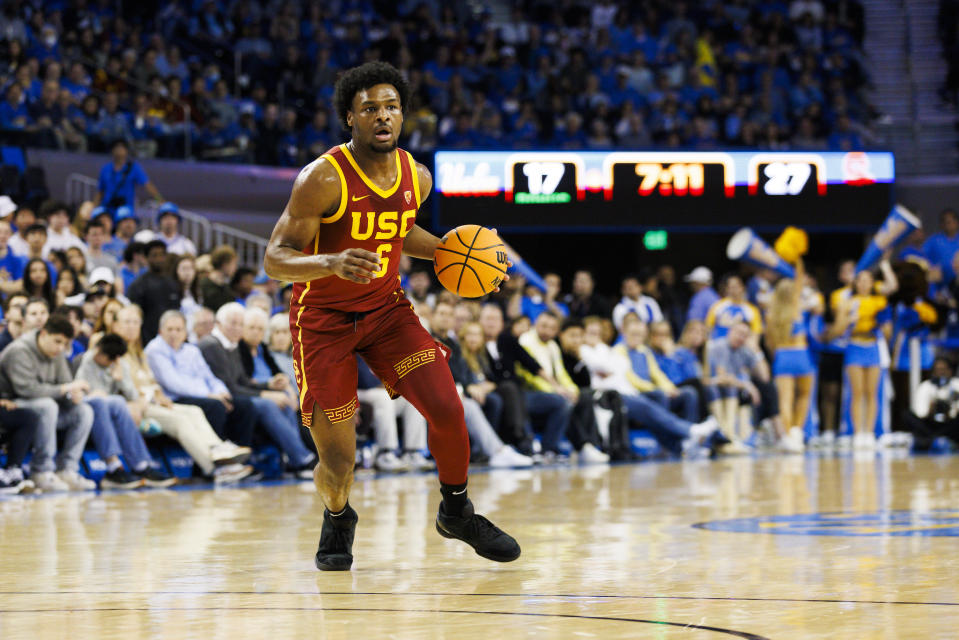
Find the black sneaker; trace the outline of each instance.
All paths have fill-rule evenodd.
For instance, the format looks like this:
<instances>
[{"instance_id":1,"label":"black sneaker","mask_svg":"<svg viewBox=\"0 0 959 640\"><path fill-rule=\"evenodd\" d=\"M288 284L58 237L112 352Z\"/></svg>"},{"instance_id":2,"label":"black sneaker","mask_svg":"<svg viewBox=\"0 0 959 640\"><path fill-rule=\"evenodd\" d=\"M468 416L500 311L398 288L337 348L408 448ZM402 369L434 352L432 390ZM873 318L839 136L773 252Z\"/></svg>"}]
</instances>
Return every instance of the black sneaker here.
<instances>
[{"instance_id":1,"label":"black sneaker","mask_svg":"<svg viewBox=\"0 0 959 640\"><path fill-rule=\"evenodd\" d=\"M324 509L324 518L318 550L315 556L315 566L322 571L345 571L350 569L353 560L352 551L355 529L358 519L356 512L347 504L348 513L334 519L328 509Z\"/></svg>"},{"instance_id":2,"label":"black sneaker","mask_svg":"<svg viewBox=\"0 0 959 640\"><path fill-rule=\"evenodd\" d=\"M520 557L521 549L515 539L497 527L484 517L475 513L472 502L468 500L461 517L450 516L445 513L443 504L441 501L436 521L436 528L439 534L446 538L461 540L472 546L479 556L498 562L510 562Z\"/></svg>"},{"instance_id":3,"label":"black sneaker","mask_svg":"<svg viewBox=\"0 0 959 640\"><path fill-rule=\"evenodd\" d=\"M130 473L125 468L121 467L113 471L107 473L102 479L100 485L102 489L136 489L143 485L143 479Z\"/></svg>"},{"instance_id":4,"label":"black sneaker","mask_svg":"<svg viewBox=\"0 0 959 640\"><path fill-rule=\"evenodd\" d=\"M176 477L170 475L149 466L142 471L135 472L135 474L141 478L146 486L157 488L164 488L174 485L177 481Z\"/></svg>"}]
</instances>

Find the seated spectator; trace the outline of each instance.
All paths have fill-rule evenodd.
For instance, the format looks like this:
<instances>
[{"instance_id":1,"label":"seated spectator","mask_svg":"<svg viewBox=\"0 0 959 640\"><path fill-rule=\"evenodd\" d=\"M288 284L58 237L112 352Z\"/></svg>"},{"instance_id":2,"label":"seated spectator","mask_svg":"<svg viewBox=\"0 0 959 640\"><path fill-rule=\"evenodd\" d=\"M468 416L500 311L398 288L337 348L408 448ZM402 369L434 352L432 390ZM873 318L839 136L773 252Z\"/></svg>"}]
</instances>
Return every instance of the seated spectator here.
<instances>
[{"instance_id":1,"label":"seated spectator","mask_svg":"<svg viewBox=\"0 0 959 640\"><path fill-rule=\"evenodd\" d=\"M195 260L194 256L188 254L177 257L173 267L173 274L179 286L180 298L180 310L188 320L189 329L193 327L190 320L195 312L201 308Z\"/></svg>"},{"instance_id":2,"label":"seated spectator","mask_svg":"<svg viewBox=\"0 0 959 640\"><path fill-rule=\"evenodd\" d=\"M40 431L45 428L51 429L55 440L55 425L43 425L40 412L31 409L19 408L15 400L5 398L0 400L0 433L9 432L9 438L5 466L0 468L0 494L15 494L36 489L36 483L31 479L27 479L22 469L26 455L35 442L44 442L51 436ZM48 491L69 490L68 486L61 481L55 475L50 479L53 483L47 484Z\"/></svg>"},{"instance_id":3,"label":"seated spectator","mask_svg":"<svg viewBox=\"0 0 959 640\"><path fill-rule=\"evenodd\" d=\"M30 227L36 223L36 217L34 211L28 207L19 207L14 211L12 219L12 224L16 232L9 238L8 245L9 249L17 256L26 259L29 253L29 247L25 237L25 231Z\"/></svg>"},{"instance_id":4,"label":"seated spectator","mask_svg":"<svg viewBox=\"0 0 959 640\"><path fill-rule=\"evenodd\" d=\"M723 297L710 307L705 320L706 326L710 333L710 340L724 338L728 332L730 327L740 322L746 322L753 334L758 335L762 333L762 316L758 308L749 302L746 298L746 289L742 280L738 275L730 274L725 277L720 286Z\"/></svg>"},{"instance_id":5,"label":"seated spectator","mask_svg":"<svg viewBox=\"0 0 959 640\"><path fill-rule=\"evenodd\" d=\"M109 214L96 216L86 225L85 238L87 249L86 262L88 275L98 268L106 268L116 275L119 271L119 262L115 256L104 249L109 236L106 226L97 219L109 219Z\"/></svg>"},{"instance_id":6,"label":"seated spectator","mask_svg":"<svg viewBox=\"0 0 959 640\"><path fill-rule=\"evenodd\" d=\"M427 448L427 424L425 418L407 401L402 396L393 400L382 384L361 358L357 357L358 373L358 383L357 396L359 401L369 404L373 411L372 424L375 441L373 465L376 470L387 472L395 472L413 470L430 470L435 468L435 464L422 455L422 451ZM403 418L403 449L400 449L398 418Z\"/></svg>"},{"instance_id":7,"label":"seated spectator","mask_svg":"<svg viewBox=\"0 0 959 640\"><path fill-rule=\"evenodd\" d=\"M704 383L704 376L700 358L689 348L674 343L669 323L660 322L651 324L649 330L649 347L655 358L657 364L662 371L677 388L688 387L697 393L700 408L709 407L718 399L718 390L713 386ZM684 335L697 331L705 338L705 329L702 323L690 321L684 330ZM686 340L692 339L687 335Z\"/></svg>"},{"instance_id":8,"label":"seated spectator","mask_svg":"<svg viewBox=\"0 0 959 640\"><path fill-rule=\"evenodd\" d=\"M628 313L634 313L644 324L663 320L663 315L658 303L652 297L644 295L640 279L637 275L626 275L621 282L621 290L623 297L613 310L613 323L618 331L623 332L624 319Z\"/></svg>"},{"instance_id":9,"label":"seated spectator","mask_svg":"<svg viewBox=\"0 0 959 640\"><path fill-rule=\"evenodd\" d=\"M0 293L7 295L21 290L24 270L27 260L13 252L9 245L12 234L12 229L10 223L4 220L0 220Z\"/></svg>"},{"instance_id":10,"label":"seated spectator","mask_svg":"<svg viewBox=\"0 0 959 640\"><path fill-rule=\"evenodd\" d=\"M32 298L27 301L23 308L23 332L33 331L42 328L47 322L50 316L50 307L44 298Z\"/></svg>"},{"instance_id":11,"label":"seated spectator","mask_svg":"<svg viewBox=\"0 0 959 640\"><path fill-rule=\"evenodd\" d=\"M686 318L687 322L692 321L705 322L709 309L721 298L712 287L713 277L711 270L701 265L685 276L684 280L688 283L693 294L690 300Z\"/></svg>"},{"instance_id":12,"label":"seated spectator","mask_svg":"<svg viewBox=\"0 0 959 640\"><path fill-rule=\"evenodd\" d=\"M264 342L269 316L260 308L247 308L244 313L242 338L239 345L239 351L244 371L249 378L258 383L268 383L276 377L283 377L287 379L286 373L281 371Z\"/></svg>"},{"instance_id":13,"label":"seated spectator","mask_svg":"<svg viewBox=\"0 0 959 640\"><path fill-rule=\"evenodd\" d=\"M231 396L250 398L258 419L283 452L289 457L291 470L300 479L312 479L317 457L305 447L300 435L300 425L297 400L288 393L289 381L283 374L275 376L267 383L256 383L245 374L239 352L239 344L242 339L244 308L235 302L220 307L216 314L216 323L212 334L201 339L198 345L213 374L227 386Z\"/></svg>"},{"instance_id":14,"label":"seated spectator","mask_svg":"<svg viewBox=\"0 0 959 640\"><path fill-rule=\"evenodd\" d=\"M158 239L164 242L168 253L176 255L191 255L196 256L198 252L195 245L191 240L180 233L179 227L182 217L177 206L171 202L165 202L159 207L157 215L157 222L159 230Z\"/></svg>"},{"instance_id":15,"label":"seated spectator","mask_svg":"<svg viewBox=\"0 0 959 640\"><path fill-rule=\"evenodd\" d=\"M74 381L64 353L73 337L73 327L67 319L53 316L39 329L28 331L6 348L0 356L0 393L7 397L17 398L18 407L35 411L39 414L41 423L38 438L34 440L33 455L31 462L31 478L39 489L46 491L95 490L96 484L78 474L80 458L93 424L93 410L83 399L87 386L83 381ZM57 454L57 429L66 431L60 452Z\"/></svg>"},{"instance_id":16,"label":"seated spectator","mask_svg":"<svg viewBox=\"0 0 959 640\"><path fill-rule=\"evenodd\" d=\"M0 336L0 352L21 335L24 329L23 307L19 305L13 305L8 308L4 317L4 329Z\"/></svg>"},{"instance_id":17,"label":"seated spectator","mask_svg":"<svg viewBox=\"0 0 959 640\"><path fill-rule=\"evenodd\" d=\"M208 275L200 280L199 287L202 305L215 311L227 303L235 301L235 295L230 285L232 279L238 268L238 258L233 248L226 245L222 245L214 249L210 255L210 259L212 270Z\"/></svg>"},{"instance_id":18,"label":"seated spectator","mask_svg":"<svg viewBox=\"0 0 959 640\"><path fill-rule=\"evenodd\" d=\"M574 275L571 293L563 297L563 302L569 310L570 315L580 318L584 318L588 316L598 316L607 317L611 315L612 309L607 300L594 291L595 283L593 275L590 271L581 269L576 271Z\"/></svg>"},{"instance_id":19,"label":"seated spectator","mask_svg":"<svg viewBox=\"0 0 959 640\"><path fill-rule=\"evenodd\" d=\"M242 464L251 456L251 449L219 438L198 406L175 403L162 391L151 371L141 345L140 331L142 322L142 313L136 305L128 305L119 311L114 326L116 333L125 343L127 350L115 367L121 371L124 378L129 377L129 384L124 384L121 391L136 390L136 396L125 396L136 423L155 422L161 432L178 441L199 466L203 474L218 483L236 482L253 474L253 468Z\"/></svg>"},{"instance_id":20,"label":"seated spectator","mask_svg":"<svg viewBox=\"0 0 959 640\"><path fill-rule=\"evenodd\" d=\"M565 303L557 301L561 294L561 281L560 276L554 273L548 273L543 276L546 284L546 291L542 292L537 288L531 285L527 285L526 292L521 301L520 315L527 316L533 324L541 312L548 309L562 318L569 316L569 309Z\"/></svg>"},{"instance_id":21,"label":"seated spectator","mask_svg":"<svg viewBox=\"0 0 959 640\"><path fill-rule=\"evenodd\" d=\"M286 374L290 380L291 388L299 394L295 376L292 355L292 340L290 330L290 321L288 313L280 312L270 317L267 329L267 340L268 350L274 361L282 372Z\"/></svg>"},{"instance_id":22,"label":"seated spectator","mask_svg":"<svg viewBox=\"0 0 959 640\"><path fill-rule=\"evenodd\" d=\"M133 212L132 207L122 206L116 209L115 222L112 235L108 232L108 239L104 246L104 251L112 255L119 261L124 260L130 265L130 260L126 259L125 254L126 249L133 241L133 237L137 232L139 221ZM109 209L103 208L105 213L93 218L98 219L104 224L111 214Z\"/></svg>"},{"instance_id":23,"label":"seated spectator","mask_svg":"<svg viewBox=\"0 0 959 640\"><path fill-rule=\"evenodd\" d=\"M179 311L168 311L160 318L160 333L144 349L148 365L163 393L179 404L195 405L202 409L207 420L219 437L245 447L251 446L256 420L256 413L250 400L244 397L233 397L225 384L213 374L196 345L187 343L186 321Z\"/></svg>"},{"instance_id":24,"label":"seated spectator","mask_svg":"<svg viewBox=\"0 0 959 640\"><path fill-rule=\"evenodd\" d=\"M69 265L60 270L59 275L54 293L55 304L55 308L64 305L73 305L81 303L86 295L80 278L76 271Z\"/></svg>"},{"instance_id":25,"label":"seated spectator","mask_svg":"<svg viewBox=\"0 0 959 640\"><path fill-rule=\"evenodd\" d=\"M191 318L192 329L189 335L191 343L196 344L204 337L211 334L215 325L215 316L213 311L205 307L201 307L195 311Z\"/></svg>"},{"instance_id":26,"label":"seated spectator","mask_svg":"<svg viewBox=\"0 0 959 640\"><path fill-rule=\"evenodd\" d=\"M920 451L928 451L937 438L945 437L952 441L954 447L959 441L959 379L955 375L955 366L949 358L940 355L934 359L931 377L920 384L912 400L912 406L902 417L905 427L913 434L915 450Z\"/></svg>"},{"instance_id":27,"label":"seated spectator","mask_svg":"<svg viewBox=\"0 0 959 640\"><path fill-rule=\"evenodd\" d=\"M146 244L134 241L128 244L122 253L123 261L120 267L120 274L123 291L127 291L134 281L139 277L148 271L148 264L146 256Z\"/></svg>"},{"instance_id":28,"label":"seated spectator","mask_svg":"<svg viewBox=\"0 0 959 640\"><path fill-rule=\"evenodd\" d=\"M70 214L66 204L58 201L50 201L44 202L39 211L41 217L46 219L48 224L46 241L42 250L42 258L47 259L52 251L65 250L70 247L77 247L85 252L86 248L82 240L73 233L70 227Z\"/></svg>"},{"instance_id":29,"label":"seated spectator","mask_svg":"<svg viewBox=\"0 0 959 640\"><path fill-rule=\"evenodd\" d=\"M719 431L718 423L712 418L696 423L685 420L672 412L657 398L649 397L639 391L630 380L631 364L623 349L613 349L602 338L602 321L596 317L584 322L584 342L580 349L580 355L590 371L592 388L600 390L614 390L620 394L630 420L649 430L664 449L673 455L692 454L699 447L707 447L712 450L728 442Z\"/></svg>"},{"instance_id":30,"label":"seated spectator","mask_svg":"<svg viewBox=\"0 0 959 640\"><path fill-rule=\"evenodd\" d=\"M153 240L146 244L147 261L149 270L136 278L126 290L126 297L143 310L144 317L141 337L144 342L148 342L156 336L160 318L165 311L180 309L180 286L175 279L167 273L167 248L162 240Z\"/></svg>"},{"instance_id":31,"label":"seated spectator","mask_svg":"<svg viewBox=\"0 0 959 640\"><path fill-rule=\"evenodd\" d=\"M712 383L718 386L721 398L714 405L712 409L722 428L725 435L733 441L733 448L740 449L741 443L751 435L753 420L753 408L758 407L763 399L759 389L753 381L754 377L765 383L770 383L770 370L765 358L749 342L751 335L749 325L740 321L729 326L727 335L711 343L708 352L708 366ZM778 406L769 410L770 415L778 415Z\"/></svg>"},{"instance_id":32,"label":"seated spectator","mask_svg":"<svg viewBox=\"0 0 959 640\"><path fill-rule=\"evenodd\" d=\"M453 377L461 396L467 428L476 453L487 457L491 467L532 466L532 459L517 452L510 446L504 444L497 434L490 417L497 422L502 410L502 399L495 393L493 384L476 378L465 361L458 341L450 335L454 322L452 304L441 299L434 310L431 326L434 337L450 349L449 366Z\"/></svg>"},{"instance_id":33,"label":"seated spectator","mask_svg":"<svg viewBox=\"0 0 959 640\"><path fill-rule=\"evenodd\" d=\"M107 466L107 473L101 482L101 488L133 489L143 485L155 487L167 487L176 483L176 478L153 468L150 454L126 401L135 399L138 395L128 371L119 360L128 351L125 342L117 334L109 333L101 338L95 347L85 353L75 379L85 384L87 393L86 402L93 408L94 416L92 436L95 447ZM126 471L120 458L121 452L132 473Z\"/></svg>"}]
</instances>

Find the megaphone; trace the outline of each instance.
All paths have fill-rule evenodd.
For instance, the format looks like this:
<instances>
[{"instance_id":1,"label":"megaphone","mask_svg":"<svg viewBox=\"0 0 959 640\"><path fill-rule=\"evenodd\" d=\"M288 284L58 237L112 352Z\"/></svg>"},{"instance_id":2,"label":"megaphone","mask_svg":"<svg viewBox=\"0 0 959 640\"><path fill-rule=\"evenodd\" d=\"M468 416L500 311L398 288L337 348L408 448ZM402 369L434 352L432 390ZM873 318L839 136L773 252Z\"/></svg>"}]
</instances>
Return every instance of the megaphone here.
<instances>
[{"instance_id":1,"label":"megaphone","mask_svg":"<svg viewBox=\"0 0 959 640\"><path fill-rule=\"evenodd\" d=\"M512 253L510 257L512 265L507 272L518 274L524 277L529 285L536 287L545 293L547 287L544 279L532 267L516 254Z\"/></svg>"},{"instance_id":2,"label":"megaphone","mask_svg":"<svg viewBox=\"0 0 959 640\"><path fill-rule=\"evenodd\" d=\"M866 249L856 266L856 273L868 270L878 263L885 252L895 248L902 242L916 229L921 227L921 221L910 211L900 204L896 204Z\"/></svg>"},{"instance_id":3,"label":"megaphone","mask_svg":"<svg viewBox=\"0 0 959 640\"><path fill-rule=\"evenodd\" d=\"M795 272L792 266L785 261L782 257L750 228L743 228L734 234L727 245L727 257L731 260L738 261L773 270L782 275L789 278L795 278Z\"/></svg>"}]
</instances>

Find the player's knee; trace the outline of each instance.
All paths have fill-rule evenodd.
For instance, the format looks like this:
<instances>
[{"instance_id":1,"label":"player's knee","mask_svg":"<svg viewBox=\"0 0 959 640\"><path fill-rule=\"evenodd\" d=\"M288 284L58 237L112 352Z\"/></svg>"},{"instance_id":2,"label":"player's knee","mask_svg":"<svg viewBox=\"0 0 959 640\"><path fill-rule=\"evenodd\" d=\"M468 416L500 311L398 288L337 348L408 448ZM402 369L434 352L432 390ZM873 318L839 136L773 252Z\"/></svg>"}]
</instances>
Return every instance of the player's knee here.
<instances>
[{"instance_id":1,"label":"player's knee","mask_svg":"<svg viewBox=\"0 0 959 640\"><path fill-rule=\"evenodd\" d=\"M440 427L447 425L460 424L464 421L464 412L462 403L457 394L439 394L432 397L427 404L425 417L430 424Z\"/></svg>"}]
</instances>

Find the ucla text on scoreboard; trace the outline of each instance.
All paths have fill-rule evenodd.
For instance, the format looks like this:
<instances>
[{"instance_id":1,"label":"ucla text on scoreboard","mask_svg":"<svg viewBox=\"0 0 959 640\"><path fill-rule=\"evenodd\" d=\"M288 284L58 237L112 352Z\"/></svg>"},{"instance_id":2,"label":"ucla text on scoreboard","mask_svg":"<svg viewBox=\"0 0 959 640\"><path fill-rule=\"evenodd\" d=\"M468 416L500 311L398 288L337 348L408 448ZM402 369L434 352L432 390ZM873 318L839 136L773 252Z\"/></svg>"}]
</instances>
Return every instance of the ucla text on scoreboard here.
<instances>
[{"instance_id":1,"label":"ucla text on scoreboard","mask_svg":"<svg viewBox=\"0 0 959 640\"><path fill-rule=\"evenodd\" d=\"M782 223L830 226L866 227L878 223L889 209L894 178L894 154L885 152L653 151L556 151L436 151L435 156L435 178L441 219L452 225L459 214L443 204L455 200L456 208L470 210L469 202L483 203L494 217L501 215L506 226L592 226L601 224L628 227L707 225L717 227L751 224L775 226L781 221L768 219L778 215L811 216L809 220L795 219ZM542 220L534 211L551 213L551 221Z\"/></svg>"}]
</instances>

